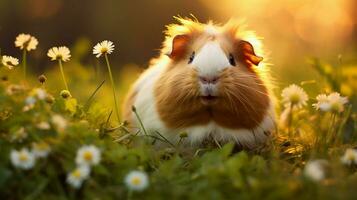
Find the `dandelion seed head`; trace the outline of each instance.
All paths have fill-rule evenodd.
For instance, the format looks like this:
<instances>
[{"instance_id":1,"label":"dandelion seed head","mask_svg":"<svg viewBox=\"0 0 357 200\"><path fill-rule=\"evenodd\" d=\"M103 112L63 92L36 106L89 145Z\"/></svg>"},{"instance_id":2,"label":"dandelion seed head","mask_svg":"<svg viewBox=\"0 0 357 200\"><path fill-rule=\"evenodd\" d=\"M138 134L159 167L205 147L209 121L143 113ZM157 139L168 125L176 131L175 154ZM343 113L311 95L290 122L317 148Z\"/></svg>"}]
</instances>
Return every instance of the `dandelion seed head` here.
<instances>
[{"instance_id":1,"label":"dandelion seed head","mask_svg":"<svg viewBox=\"0 0 357 200\"><path fill-rule=\"evenodd\" d=\"M3 55L1 61L3 66L7 67L8 69L12 69L19 64L19 60L18 59L11 56L9 56Z\"/></svg>"},{"instance_id":2,"label":"dandelion seed head","mask_svg":"<svg viewBox=\"0 0 357 200\"><path fill-rule=\"evenodd\" d=\"M101 57L103 55L107 54L111 54L114 50L114 46L113 42L106 40L105 40L101 42L96 44L93 49L93 54L97 56L95 57Z\"/></svg>"},{"instance_id":3,"label":"dandelion seed head","mask_svg":"<svg viewBox=\"0 0 357 200\"><path fill-rule=\"evenodd\" d=\"M25 49L27 51L35 50L38 44L38 40L34 37L28 34L22 34L24 33L17 35L15 42L15 46L21 49Z\"/></svg>"}]
</instances>

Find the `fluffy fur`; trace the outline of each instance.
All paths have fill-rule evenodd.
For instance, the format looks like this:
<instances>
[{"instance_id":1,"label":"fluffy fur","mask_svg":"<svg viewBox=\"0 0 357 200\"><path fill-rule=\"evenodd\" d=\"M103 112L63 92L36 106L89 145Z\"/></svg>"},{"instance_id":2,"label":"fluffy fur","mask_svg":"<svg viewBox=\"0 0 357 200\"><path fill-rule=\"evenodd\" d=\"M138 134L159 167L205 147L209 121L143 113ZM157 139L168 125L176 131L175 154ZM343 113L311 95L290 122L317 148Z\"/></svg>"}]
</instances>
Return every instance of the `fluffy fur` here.
<instances>
[{"instance_id":1,"label":"fluffy fur","mask_svg":"<svg viewBox=\"0 0 357 200\"><path fill-rule=\"evenodd\" d=\"M203 24L194 20L178 18L179 24L174 24L167 26L165 41L159 58L152 60L149 68L140 77L132 87L126 99L123 112L124 118L134 126L139 127L137 120L130 109L134 104L147 132L159 132L173 142L179 140L179 133L188 132L187 144L198 145L208 138L223 142L234 141L243 148L254 148L263 143L268 139L275 123L274 108L274 97L271 91L272 86L269 77L268 68L266 62L261 62L261 56L265 57L260 40L252 32L244 30L243 25L232 20L221 26L211 23ZM207 93L214 96L214 100L204 103L202 98ZM202 77L210 79L217 78L217 83L207 83L200 81ZM237 66L232 66L229 58L232 54L235 59ZM194 55L192 62L188 61Z\"/></svg>"}]
</instances>

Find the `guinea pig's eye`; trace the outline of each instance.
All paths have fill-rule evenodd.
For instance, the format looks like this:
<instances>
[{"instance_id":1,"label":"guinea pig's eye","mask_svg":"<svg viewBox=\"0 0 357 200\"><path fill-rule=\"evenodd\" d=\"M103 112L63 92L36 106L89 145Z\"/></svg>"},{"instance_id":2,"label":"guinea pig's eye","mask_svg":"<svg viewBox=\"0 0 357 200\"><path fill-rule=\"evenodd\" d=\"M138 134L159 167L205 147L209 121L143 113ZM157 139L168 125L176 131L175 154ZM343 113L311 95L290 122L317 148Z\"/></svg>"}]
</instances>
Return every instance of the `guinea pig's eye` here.
<instances>
[{"instance_id":1,"label":"guinea pig's eye","mask_svg":"<svg viewBox=\"0 0 357 200\"><path fill-rule=\"evenodd\" d=\"M195 56L195 51L193 51L189 58L188 64L192 63L193 60Z\"/></svg>"},{"instance_id":2,"label":"guinea pig's eye","mask_svg":"<svg viewBox=\"0 0 357 200\"><path fill-rule=\"evenodd\" d=\"M233 55L230 53L229 56L229 62L232 66L236 66L236 62Z\"/></svg>"}]
</instances>

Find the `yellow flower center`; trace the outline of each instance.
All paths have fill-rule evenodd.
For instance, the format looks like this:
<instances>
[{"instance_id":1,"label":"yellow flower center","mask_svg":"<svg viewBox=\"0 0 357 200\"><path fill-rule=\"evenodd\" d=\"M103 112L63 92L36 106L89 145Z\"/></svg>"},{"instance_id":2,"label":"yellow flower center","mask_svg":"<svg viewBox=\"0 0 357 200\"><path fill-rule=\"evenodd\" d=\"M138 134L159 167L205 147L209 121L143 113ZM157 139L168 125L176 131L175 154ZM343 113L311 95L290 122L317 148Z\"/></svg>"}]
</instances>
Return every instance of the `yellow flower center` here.
<instances>
[{"instance_id":1,"label":"yellow flower center","mask_svg":"<svg viewBox=\"0 0 357 200\"><path fill-rule=\"evenodd\" d=\"M134 179L133 177L131 181L133 185L140 185L141 183L141 179L138 177L134 177Z\"/></svg>"},{"instance_id":2,"label":"yellow flower center","mask_svg":"<svg viewBox=\"0 0 357 200\"><path fill-rule=\"evenodd\" d=\"M81 173L80 170L76 169L78 170L76 170L72 172L72 176L78 179L81 177Z\"/></svg>"},{"instance_id":3,"label":"yellow flower center","mask_svg":"<svg viewBox=\"0 0 357 200\"><path fill-rule=\"evenodd\" d=\"M339 103L332 103L330 108L331 110L331 112L336 112L334 113L340 112L341 108L341 107Z\"/></svg>"},{"instance_id":4,"label":"yellow flower center","mask_svg":"<svg viewBox=\"0 0 357 200\"><path fill-rule=\"evenodd\" d=\"M85 152L83 156L86 161L92 161L93 157L93 156L92 152L86 151L88 152Z\"/></svg>"},{"instance_id":5,"label":"yellow flower center","mask_svg":"<svg viewBox=\"0 0 357 200\"><path fill-rule=\"evenodd\" d=\"M297 94L293 94L290 96L290 100L292 104L296 104L300 102L300 96Z\"/></svg>"},{"instance_id":6,"label":"yellow flower center","mask_svg":"<svg viewBox=\"0 0 357 200\"><path fill-rule=\"evenodd\" d=\"M103 47L101 49L101 53L104 53L102 54L107 53L108 49L109 48Z\"/></svg>"},{"instance_id":7,"label":"yellow flower center","mask_svg":"<svg viewBox=\"0 0 357 200\"><path fill-rule=\"evenodd\" d=\"M13 65L11 61L7 61L6 64L8 66L13 66Z\"/></svg>"},{"instance_id":8,"label":"yellow flower center","mask_svg":"<svg viewBox=\"0 0 357 200\"><path fill-rule=\"evenodd\" d=\"M57 60L62 60L63 56L61 54L57 54L56 57Z\"/></svg>"},{"instance_id":9,"label":"yellow flower center","mask_svg":"<svg viewBox=\"0 0 357 200\"><path fill-rule=\"evenodd\" d=\"M28 157L26 153L21 152L19 156L20 161L22 161L23 162L28 160Z\"/></svg>"}]
</instances>

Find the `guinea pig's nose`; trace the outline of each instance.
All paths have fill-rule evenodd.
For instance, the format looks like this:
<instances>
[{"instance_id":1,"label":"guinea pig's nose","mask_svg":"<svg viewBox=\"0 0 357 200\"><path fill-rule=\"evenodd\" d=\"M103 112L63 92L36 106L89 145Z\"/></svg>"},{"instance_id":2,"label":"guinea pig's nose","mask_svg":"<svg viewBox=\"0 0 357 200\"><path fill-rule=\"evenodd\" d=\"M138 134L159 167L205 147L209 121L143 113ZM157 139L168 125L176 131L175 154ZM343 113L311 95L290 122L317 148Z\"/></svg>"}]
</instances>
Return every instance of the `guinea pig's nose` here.
<instances>
[{"instance_id":1,"label":"guinea pig's nose","mask_svg":"<svg viewBox=\"0 0 357 200\"><path fill-rule=\"evenodd\" d=\"M199 79L201 83L206 84L216 84L218 81L219 77L217 76L207 77L209 76L200 76Z\"/></svg>"}]
</instances>

